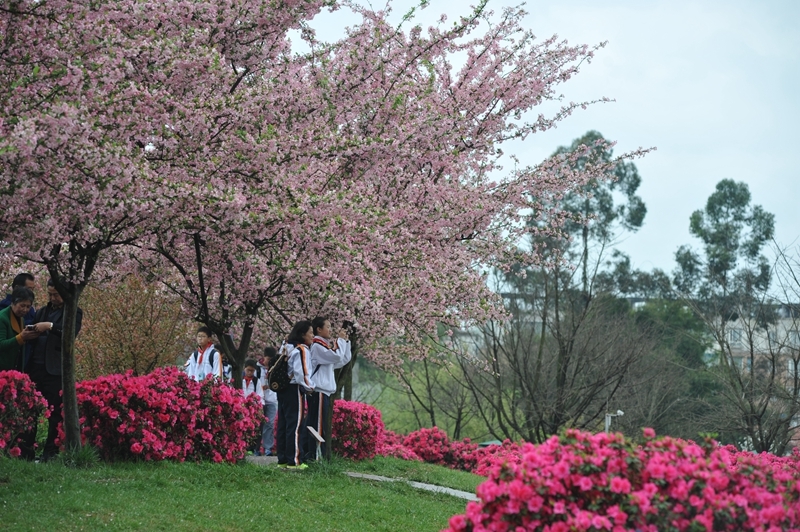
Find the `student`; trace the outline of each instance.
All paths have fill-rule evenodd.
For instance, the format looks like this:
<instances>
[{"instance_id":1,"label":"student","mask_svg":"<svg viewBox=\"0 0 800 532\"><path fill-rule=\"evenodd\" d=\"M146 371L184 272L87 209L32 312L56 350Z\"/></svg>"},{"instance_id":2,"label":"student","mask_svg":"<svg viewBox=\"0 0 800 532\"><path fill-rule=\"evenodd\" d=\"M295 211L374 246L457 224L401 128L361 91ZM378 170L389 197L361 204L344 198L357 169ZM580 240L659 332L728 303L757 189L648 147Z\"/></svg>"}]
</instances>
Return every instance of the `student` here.
<instances>
[{"instance_id":1,"label":"student","mask_svg":"<svg viewBox=\"0 0 800 532\"><path fill-rule=\"evenodd\" d=\"M326 456L326 449L330 436L324 430L324 421L329 414L331 406L330 397L336 390L334 370L342 367L351 360L351 351L347 333L343 327L339 332L339 338L332 340L333 332L330 320L324 317L316 317L312 322L315 336L310 349L310 355L312 374L315 385L315 392L308 397L308 413L306 421L308 427L313 427L326 442L320 444L322 455ZM317 456L317 439L308 434L304 448L304 458L306 462L316 460Z\"/></svg>"},{"instance_id":2,"label":"student","mask_svg":"<svg viewBox=\"0 0 800 532\"><path fill-rule=\"evenodd\" d=\"M264 349L264 356L260 359L262 387L264 399L264 413L266 420L262 427L262 445L265 456L271 456L275 443L275 418L278 411L278 403L277 394L269 388L268 374L269 370L274 364L277 359L277 351L273 346L269 346Z\"/></svg>"},{"instance_id":3,"label":"student","mask_svg":"<svg viewBox=\"0 0 800 532\"><path fill-rule=\"evenodd\" d=\"M220 380L223 380L223 369L222 356L214 346L211 330L206 326L198 328L196 337L198 348L194 351L185 364L186 371L190 378L197 381L203 381L208 375L212 375Z\"/></svg>"},{"instance_id":4,"label":"student","mask_svg":"<svg viewBox=\"0 0 800 532\"><path fill-rule=\"evenodd\" d=\"M242 393L246 398L253 394L257 394L263 410L264 401L262 385L261 379L257 375L257 362L252 359L246 359L244 365L244 373L242 381ZM259 436L247 450L252 450L255 456L260 456L261 441L260 432Z\"/></svg>"},{"instance_id":5,"label":"student","mask_svg":"<svg viewBox=\"0 0 800 532\"><path fill-rule=\"evenodd\" d=\"M295 469L304 469L308 466L302 462L302 450L306 429L304 421L304 410L305 396L314 391L314 384L310 377L308 351L314 336L311 321L303 320L295 323L282 349L290 353L288 362L291 379L290 383L285 389L278 392L278 440L277 449L279 466Z\"/></svg>"}]
</instances>

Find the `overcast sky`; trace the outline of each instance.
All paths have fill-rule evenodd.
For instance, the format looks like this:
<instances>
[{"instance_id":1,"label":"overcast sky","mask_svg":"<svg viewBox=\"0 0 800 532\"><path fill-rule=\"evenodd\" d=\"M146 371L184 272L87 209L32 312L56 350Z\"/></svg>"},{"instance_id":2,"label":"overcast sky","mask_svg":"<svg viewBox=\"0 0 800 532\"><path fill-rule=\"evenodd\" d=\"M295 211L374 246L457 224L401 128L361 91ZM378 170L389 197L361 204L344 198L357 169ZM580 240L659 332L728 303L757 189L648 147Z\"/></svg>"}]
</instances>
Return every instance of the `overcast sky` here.
<instances>
[{"instance_id":1,"label":"overcast sky","mask_svg":"<svg viewBox=\"0 0 800 532\"><path fill-rule=\"evenodd\" d=\"M800 0L735 1L697 0L648 1L644 0L544 0L527 2L525 25L543 39L555 34L573 44L609 42L580 74L561 88L567 101L589 100L604 96L617 100L611 104L595 105L564 120L555 131L535 135L514 150L525 164L534 164L592 128L617 143L617 153L645 146L658 149L636 162L643 180L639 193L649 209L643 228L620 243L619 248L630 255L634 266L648 271L655 267L673 271L675 251L682 244L699 245L687 231L691 212L701 208L719 180L728 178L748 183L754 202L776 215L776 238L782 245L800 244L800 209L796 206L800 185L798 162L800 135ZM464 1L432 0L416 19L427 27L443 12L452 19L469 11ZM356 21L343 13L319 16L314 25L328 39L343 27ZM394 16L398 19L414 2L393 0ZM499 12L503 6L519 4L505 0L489 0L489 7ZM377 8L385 5L382 1L371 4Z\"/></svg>"}]
</instances>

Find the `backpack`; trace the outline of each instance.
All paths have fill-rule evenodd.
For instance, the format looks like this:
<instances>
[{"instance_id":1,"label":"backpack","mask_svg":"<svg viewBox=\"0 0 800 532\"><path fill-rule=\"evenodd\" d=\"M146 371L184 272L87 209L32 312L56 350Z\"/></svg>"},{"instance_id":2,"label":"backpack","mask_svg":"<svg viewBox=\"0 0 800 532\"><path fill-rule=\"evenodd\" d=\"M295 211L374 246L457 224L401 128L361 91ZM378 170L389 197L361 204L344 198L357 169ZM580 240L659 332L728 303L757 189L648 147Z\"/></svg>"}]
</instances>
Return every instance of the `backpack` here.
<instances>
[{"instance_id":1,"label":"backpack","mask_svg":"<svg viewBox=\"0 0 800 532\"><path fill-rule=\"evenodd\" d=\"M213 367L214 360L219 352L216 348L212 348L210 352L209 351L209 356L211 359L210 365ZM196 364L199 359L200 355L199 349L194 351L192 355L195 362Z\"/></svg>"},{"instance_id":2,"label":"backpack","mask_svg":"<svg viewBox=\"0 0 800 532\"><path fill-rule=\"evenodd\" d=\"M291 378L289 374L288 353L286 353L286 349L282 349L280 356L276 360L270 367L268 373L268 379L269 389L276 392L281 391L287 388L291 382Z\"/></svg>"}]
</instances>

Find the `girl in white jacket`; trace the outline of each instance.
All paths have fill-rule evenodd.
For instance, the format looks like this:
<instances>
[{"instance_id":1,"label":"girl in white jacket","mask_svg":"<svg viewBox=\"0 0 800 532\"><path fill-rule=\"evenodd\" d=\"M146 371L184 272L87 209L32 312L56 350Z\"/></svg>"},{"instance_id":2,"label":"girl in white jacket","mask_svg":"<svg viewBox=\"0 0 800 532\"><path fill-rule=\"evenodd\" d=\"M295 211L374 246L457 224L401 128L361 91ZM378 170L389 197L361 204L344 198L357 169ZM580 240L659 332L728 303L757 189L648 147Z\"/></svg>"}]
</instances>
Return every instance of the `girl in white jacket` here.
<instances>
[{"instance_id":1,"label":"girl in white jacket","mask_svg":"<svg viewBox=\"0 0 800 532\"><path fill-rule=\"evenodd\" d=\"M324 429L324 421L329 415L331 407L330 395L335 393L337 387L333 371L346 365L351 360L351 349L347 333L343 328L339 334L339 338L332 339L333 333L330 320L324 317L316 317L312 322L315 335L310 349L311 373L314 383L314 392L308 398L308 414L306 418L307 427L313 427L324 440L320 445L321 455L326 456L327 446L330 436ZM308 436L304 448L304 461L311 461L317 458L317 442L316 438Z\"/></svg>"},{"instance_id":2,"label":"girl in white jacket","mask_svg":"<svg viewBox=\"0 0 800 532\"><path fill-rule=\"evenodd\" d=\"M292 382L285 389L278 392L278 435L277 450L279 466L300 469L308 467L302 461L302 451L306 433L304 410L305 396L314 391L314 384L311 379L309 365L309 348L313 339L313 330L310 321L305 320L295 323L286 342L282 349L290 350L288 362Z\"/></svg>"}]
</instances>

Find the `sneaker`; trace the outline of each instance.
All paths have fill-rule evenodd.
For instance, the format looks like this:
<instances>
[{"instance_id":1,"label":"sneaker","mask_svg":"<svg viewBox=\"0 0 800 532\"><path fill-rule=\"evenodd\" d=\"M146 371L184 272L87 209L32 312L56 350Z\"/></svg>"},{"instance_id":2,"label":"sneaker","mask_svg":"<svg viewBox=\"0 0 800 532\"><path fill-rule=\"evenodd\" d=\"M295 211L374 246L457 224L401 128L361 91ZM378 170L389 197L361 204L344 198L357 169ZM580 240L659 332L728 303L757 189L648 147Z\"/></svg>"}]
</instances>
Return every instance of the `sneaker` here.
<instances>
[{"instance_id":1,"label":"sneaker","mask_svg":"<svg viewBox=\"0 0 800 532\"><path fill-rule=\"evenodd\" d=\"M308 465L306 463L302 463L298 465L289 465L285 466L285 469L290 470L300 471L308 469Z\"/></svg>"},{"instance_id":2,"label":"sneaker","mask_svg":"<svg viewBox=\"0 0 800 532\"><path fill-rule=\"evenodd\" d=\"M277 463L277 467L282 469L287 467L290 465L287 463Z\"/></svg>"}]
</instances>

